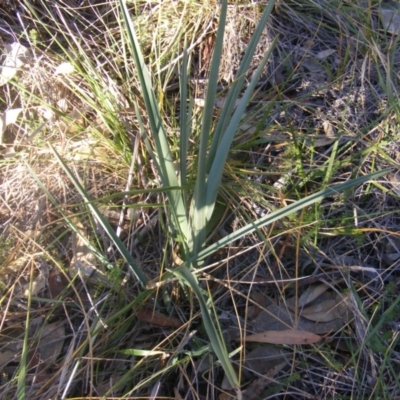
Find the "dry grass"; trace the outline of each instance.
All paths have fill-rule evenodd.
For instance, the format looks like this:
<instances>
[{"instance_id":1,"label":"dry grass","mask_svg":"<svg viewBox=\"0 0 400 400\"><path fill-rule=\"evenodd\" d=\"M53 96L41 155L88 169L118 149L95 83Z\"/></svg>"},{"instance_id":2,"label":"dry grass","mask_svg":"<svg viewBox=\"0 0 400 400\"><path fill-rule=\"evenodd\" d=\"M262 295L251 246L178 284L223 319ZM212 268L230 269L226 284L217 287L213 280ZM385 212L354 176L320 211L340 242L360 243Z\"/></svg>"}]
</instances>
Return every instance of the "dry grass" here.
<instances>
[{"instance_id":1,"label":"dry grass","mask_svg":"<svg viewBox=\"0 0 400 400\"><path fill-rule=\"evenodd\" d=\"M117 2L50 2L14 3L0 11L1 48L17 39L32 52L14 80L1 87L0 111L23 108L16 123L8 125L3 135L0 196L1 294L0 348L1 398L11 399L24 389L26 398L118 398L229 399L233 394L209 348L196 299L177 280L161 281L164 272L180 263L178 246L172 242L165 218L166 201L159 188L159 180L140 135L134 110L135 98L143 112L134 66L128 54ZM233 362L243 381L244 399L355 398L395 398L400 396L399 371L399 319L396 310L399 299L399 191L396 173L380 181L328 199L240 241L211 257L199 275L203 290L220 317L219 322ZM279 1L260 43L249 78L272 39L279 34L279 40L243 122L227 166L210 242L321 187L386 167L399 165L398 102L400 58L397 37L381 31L378 6L353 5L341 2ZM178 74L185 37L189 46L193 97L203 95L218 18L216 2L135 2L129 4L152 74L172 143L177 143ZM314 322L306 326L325 337L322 341L310 346L269 346L244 342L244 335L257 332L260 325L277 323L267 318L271 310L280 310L283 320L292 300L321 282L329 286L328 294L341 293L351 317L342 317L331 330ZM220 76L221 96L232 80L260 13L261 5L242 4L230 7L225 50ZM117 232L147 277L162 282L143 292L54 156L48 144L56 149ZM74 65L73 74L55 74L62 61ZM86 274L75 274L77 262L97 265ZM294 324L306 323L297 310ZM202 110L195 107L195 126ZM255 354L263 354L260 360L248 361Z\"/></svg>"}]
</instances>

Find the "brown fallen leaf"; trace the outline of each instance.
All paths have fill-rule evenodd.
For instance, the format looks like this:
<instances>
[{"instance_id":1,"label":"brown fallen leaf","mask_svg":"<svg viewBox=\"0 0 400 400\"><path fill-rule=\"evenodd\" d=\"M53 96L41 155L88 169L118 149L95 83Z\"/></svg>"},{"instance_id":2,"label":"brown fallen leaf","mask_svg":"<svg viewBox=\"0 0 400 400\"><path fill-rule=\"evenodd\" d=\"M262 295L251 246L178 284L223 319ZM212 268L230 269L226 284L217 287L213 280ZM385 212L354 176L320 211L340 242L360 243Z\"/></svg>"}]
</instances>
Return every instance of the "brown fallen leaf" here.
<instances>
[{"instance_id":1,"label":"brown fallen leaf","mask_svg":"<svg viewBox=\"0 0 400 400\"><path fill-rule=\"evenodd\" d=\"M59 322L49 323L44 323L39 330L38 335L38 345L37 349L40 355L40 357L46 364L46 366L50 366L55 363L57 358L61 352L63 348L64 342L66 337L65 330L65 325L63 321Z\"/></svg>"},{"instance_id":2,"label":"brown fallen leaf","mask_svg":"<svg viewBox=\"0 0 400 400\"><path fill-rule=\"evenodd\" d=\"M283 331L289 329L299 329L297 330L312 332L318 334L323 334L337 330L343 327L346 322L341 317L329 322L314 322L300 316L298 316L297 322L295 314L283 306L272 305L263 310L262 310L258 316L253 320L251 324L255 332L260 332L273 330L278 331Z\"/></svg>"},{"instance_id":3,"label":"brown fallen leaf","mask_svg":"<svg viewBox=\"0 0 400 400\"><path fill-rule=\"evenodd\" d=\"M282 331L267 331L248 336L244 339L248 342L270 343L273 344L299 345L312 344L318 342L322 337L311 332L296 330L284 330Z\"/></svg>"},{"instance_id":4,"label":"brown fallen leaf","mask_svg":"<svg viewBox=\"0 0 400 400\"><path fill-rule=\"evenodd\" d=\"M322 294L329 289L329 286L325 284L319 284L317 285L312 285L304 291L304 292L299 298L297 304L298 307L303 307L308 304L312 302L316 299ZM295 298L291 298L293 299L288 300L287 304L290 309L293 310L296 305Z\"/></svg>"},{"instance_id":5,"label":"brown fallen leaf","mask_svg":"<svg viewBox=\"0 0 400 400\"><path fill-rule=\"evenodd\" d=\"M337 293L333 293L325 292L314 303L303 309L299 310L301 316L309 320L317 322L329 322L338 319L342 319L344 324L352 319L352 314L349 306L348 295L344 295Z\"/></svg>"},{"instance_id":6,"label":"brown fallen leaf","mask_svg":"<svg viewBox=\"0 0 400 400\"><path fill-rule=\"evenodd\" d=\"M144 307L136 312L136 315L139 320L140 321L159 326L164 327L170 327L179 328L184 324L178 319L173 317L169 317L148 307Z\"/></svg>"},{"instance_id":7,"label":"brown fallen leaf","mask_svg":"<svg viewBox=\"0 0 400 400\"><path fill-rule=\"evenodd\" d=\"M327 322L331 321L340 316L341 315L337 315L339 311L335 308L338 303L333 299L328 299L312 305L300 311L300 315L305 318L312 321L321 322Z\"/></svg>"}]
</instances>

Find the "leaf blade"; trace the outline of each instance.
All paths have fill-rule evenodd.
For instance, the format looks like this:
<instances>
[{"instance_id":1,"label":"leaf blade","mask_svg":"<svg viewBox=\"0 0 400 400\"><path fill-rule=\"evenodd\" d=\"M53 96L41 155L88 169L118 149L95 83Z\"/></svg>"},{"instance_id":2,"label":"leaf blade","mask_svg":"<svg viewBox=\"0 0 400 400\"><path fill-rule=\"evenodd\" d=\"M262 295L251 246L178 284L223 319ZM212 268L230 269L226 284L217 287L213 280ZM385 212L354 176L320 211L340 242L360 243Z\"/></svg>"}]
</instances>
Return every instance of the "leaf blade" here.
<instances>
[{"instance_id":1,"label":"leaf blade","mask_svg":"<svg viewBox=\"0 0 400 400\"><path fill-rule=\"evenodd\" d=\"M321 336L315 334L311 332L296 330L292 330L276 331L270 330L272 331L267 331L248 336L245 339L245 341L250 342L268 343L272 344L291 345L302 345L313 344L321 340Z\"/></svg>"},{"instance_id":2,"label":"leaf blade","mask_svg":"<svg viewBox=\"0 0 400 400\"><path fill-rule=\"evenodd\" d=\"M108 222L89 198L86 192L69 168L55 149L50 145L54 155L83 199L86 205L91 211L106 233L110 238L127 263L131 270L143 286L146 287L147 279L140 267L135 263L134 259Z\"/></svg>"},{"instance_id":3,"label":"leaf blade","mask_svg":"<svg viewBox=\"0 0 400 400\"><path fill-rule=\"evenodd\" d=\"M216 251L246 235L250 234L265 226L274 222L319 201L326 197L337 194L341 192L352 188L368 181L382 176L393 170L389 168L384 170L380 171L339 184L325 189L314 194L308 196L280 210L278 210L247 225L224 237L200 252L198 255L198 259L203 259L214 253Z\"/></svg>"}]
</instances>

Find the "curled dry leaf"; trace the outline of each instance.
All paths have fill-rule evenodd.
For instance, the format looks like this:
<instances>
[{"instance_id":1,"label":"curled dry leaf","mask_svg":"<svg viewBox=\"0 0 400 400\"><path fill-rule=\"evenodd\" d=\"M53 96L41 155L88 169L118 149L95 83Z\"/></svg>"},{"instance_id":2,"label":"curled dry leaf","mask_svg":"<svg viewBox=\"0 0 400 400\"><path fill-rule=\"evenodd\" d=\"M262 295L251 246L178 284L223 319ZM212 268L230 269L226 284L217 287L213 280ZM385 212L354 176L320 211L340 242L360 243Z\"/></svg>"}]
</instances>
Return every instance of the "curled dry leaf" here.
<instances>
[{"instance_id":1,"label":"curled dry leaf","mask_svg":"<svg viewBox=\"0 0 400 400\"><path fill-rule=\"evenodd\" d=\"M335 299L327 299L323 301L312 305L300 311L300 315L303 317L313 321L329 322L335 319L337 315L337 308L336 310L337 303Z\"/></svg>"},{"instance_id":2,"label":"curled dry leaf","mask_svg":"<svg viewBox=\"0 0 400 400\"><path fill-rule=\"evenodd\" d=\"M308 304L312 302L316 299L323 293L329 289L329 286L325 284L321 284L317 285L313 285L308 288L300 297L297 303L298 307L303 307ZM295 305L295 301L293 301L289 303Z\"/></svg>"},{"instance_id":3,"label":"curled dry leaf","mask_svg":"<svg viewBox=\"0 0 400 400\"><path fill-rule=\"evenodd\" d=\"M321 322L328 322L337 319L343 319L344 322L348 322L351 318L351 313L348 306L347 300L347 295L343 295L338 293L327 292L329 286L325 284L321 284L319 285L312 285L301 295L297 303L299 310L299 315L312 321ZM293 298L288 300L286 304L291 311L295 311L296 303L295 298Z\"/></svg>"},{"instance_id":4,"label":"curled dry leaf","mask_svg":"<svg viewBox=\"0 0 400 400\"><path fill-rule=\"evenodd\" d=\"M348 296L343 296L337 293L336 294L328 293L326 292L317 301L306 308L300 310L300 315L305 318L312 321L321 322L328 322L332 321L336 319L341 319L345 322L347 322L352 318L351 313L346 300Z\"/></svg>"},{"instance_id":5,"label":"curled dry leaf","mask_svg":"<svg viewBox=\"0 0 400 400\"><path fill-rule=\"evenodd\" d=\"M311 332L296 330L284 330L282 331L267 331L248 336L244 339L248 342L252 342L288 345L301 345L312 344L318 342L322 337Z\"/></svg>"}]
</instances>

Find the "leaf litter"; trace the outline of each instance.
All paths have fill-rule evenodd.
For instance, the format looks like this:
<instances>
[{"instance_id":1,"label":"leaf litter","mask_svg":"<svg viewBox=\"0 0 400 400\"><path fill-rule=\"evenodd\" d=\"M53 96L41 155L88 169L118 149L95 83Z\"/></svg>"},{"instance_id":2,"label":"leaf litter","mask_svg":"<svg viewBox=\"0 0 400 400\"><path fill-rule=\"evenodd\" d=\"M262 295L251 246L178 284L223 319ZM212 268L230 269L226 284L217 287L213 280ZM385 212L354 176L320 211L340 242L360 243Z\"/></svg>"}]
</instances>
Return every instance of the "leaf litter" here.
<instances>
[{"instance_id":1,"label":"leaf litter","mask_svg":"<svg viewBox=\"0 0 400 400\"><path fill-rule=\"evenodd\" d=\"M310 145L318 148L315 160L324 162L332 149L327 147L339 138L351 150L344 150L342 157L351 157L359 151L370 147L371 143L378 144L383 131L386 127L364 131L365 126L370 127L370 122L384 110L389 108L381 85L386 76L383 70L375 67L366 54L361 57L345 31L340 31L340 37L345 40L339 44L335 42L335 38L308 19L303 11L297 12L295 2L279 2L270 28L266 29L260 55L275 34L279 33L282 39L278 51L273 54L273 65L269 66L264 83L265 89L255 102L263 107L262 114L266 108L270 111L266 124L278 129L271 132L260 132L259 140L268 146L260 146L250 150L251 163L260 174L254 179L264 188L272 184L275 188L267 203L259 205L256 200L257 196L251 199L255 206L269 213L269 203L275 207L280 207L284 201L292 196L288 189L290 184L302 182L303 179L296 181L296 171L291 164L289 169L283 165L288 154L279 151L279 147L289 146L295 140L302 140L304 144L302 150L305 154ZM374 187L370 193L365 193L361 187L349 201L349 210L346 206L338 207L336 198L323 206L335 217L337 230L343 214L351 211L351 216L358 212L355 227L360 229L357 241L332 228L327 229L322 220L321 232L330 235L329 246L322 240L315 245L315 254L308 250L304 255L300 250L299 263L305 258L310 262L307 267L307 271L314 266L319 266L322 260L333 260L336 256L335 251L341 254L355 254L372 264L385 283L392 282L396 288L398 251L390 246L394 233L398 231L398 223L391 207L397 210L396 201L397 181L393 180L389 187L392 191L384 195ZM342 281L334 280L330 286L311 286L309 290L302 293L298 299L294 297L284 299L287 293L275 293L275 297L270 296L277 304L269 304L253 315L248 325L248 335L274 331L283 332L294 332L295 337L300 332L307 332L320 336L328 335L334 337L333 342L352 320L352 306L348 306L348 300L355 301L351 296L342 291L350 286L345 276ZM37 87L33 85L32 93L43 97L50 106L59 108L68 115L69 123L61 124L62 135L53 134L58 131L52 117L46 122L45 129L40 130L40 140L53 141L65 149L63 155L71 160L82 161L88 160L84 169L77 163L74 167L80 172L84 170L87 188L96 192L95 199L108 191L103 188L110 187L114 190L124 190L125 183L106 175L97 159L99 155L86 147L98 148L98 142L86 137L88 133L84 128L84 118L88 112L97 113L91 110L79 113L84 108L78 101L67 110L64 105L69 103L60 92L55 97L45 98L44 94L53 93L57 87L43 84L41 79L46 77L46 70L39 70L41 78L37 80L45 90L41 93L37 91ZM30 181L19 172L11 169L8 174L4 173L4 180L10 182L8 190L4 185L2 197L6 199L9 210L2 211L2 215L9 215L11 223L26 230L30 223L47 227L57 219L48 220L33 217L37 212L36 203L39 196L34 182ZM307 375L294 385L288 384L282 389L287 392L294 391L301 399L304 393L312 393L317 386L319 398L333 398L343 394L350 395L346 388L358 377L350 374L351 379L350 384L345 382L346 367L339 376L328 375L332 372L324 369L324 363L318 363L323 367L313 375L313 365L308 366ZM46 152L42 148L37 154L33 153L32 163L41 176L50 181L55 193L63 194L57 198L69 205L79 203L71 192L63 177L51 163ZM362 271L348 271L367 308L384 300L371 279ZM144 265L150 265L150 275L157 276L158 257L164 260L164 249L158 249L156 245L146 243L145 247L140 242L131 248ZM223 58L225 70L222 74L226 80L233 80L232 64L240 62L240 54L246 46L241 40L231 40L231 45L227 47L229 53ZM163 329L155 330L156 326L152 306L145 309L140 329L144 329L149 339L154 332L167 332L169 315L161 315L159 327ZM382 168L380 159L369 157L364 154L349 168L340 168L337 172L337 180L345 179L350 169L364 174L372 164ZM244 279L253 261L251 254L243 260L238 256L229 262L229 276L233 275L238 282ZM291 358L277 354L277 360L283 361L270 369L260 368L259 373L268 375L270 384L280 372L279 382L275 382L278 391L285 375L279 367L283 365L283 371L290 362ZM241 28L236 28L238 20L244 26L243 19L239 20L238 15L254 22L257 18L257 12L254 7L252 14L247 16L244 8L230 9L234 15L230 30L237 38ZM59 272L51 273L50 278L53 295L48 296L53 299L65 291L68 282L62 282ZM327 25L335 25L338 20L345 30L349 21L340 13L328 15L330 3L321 2L326 6L326 12L321 10ZM247 398L261 398L263 389L263 377L258 376L248 388ZM279 175L290 176L289 183L283 190L277 190L274 183L266 177L270 170ZM57 249L66 269L71 268L70 248L61 239ZM290 271L293 266L294 252L287 251L288 257L283 256L278 268L289 272L284 279L291 279ZM387 11L384 29L397 35L396 15ZM51 69L50 77L54 80L54 72L61 65L59 75L70 74L72 79L76 79L69 64L62 65L57 61ZM71 355L75 353L72 344L64 355L66 362L62 373L68 378L72 370ZM274 258L273 253L268 250L262 253L263 263L256 262L259 274L262 268L268 269ZM349 336L348 342L356 337L366 338L368 331L368 327L364 325L353 333L353 325L344 336ZM350 79L332 84L326 77L328 63L331 68L330 75L335 76L340 69L344 78L350 74ZM398 161L398 142L389 140L386 150L393 159ZM286 343L271 347L286 351L296 359L302 356L301 352L293 352L288 348L291 337L286 337ZM127 337L134 337L138 326L126 328L128 333L123 337L118 337L119 346L126 346ZM276 92L272 93L277 84L283 100L270 108L270 100ZM252 130L248 140L259 131L259 126L255 127L254 121L258 124L261 118L257 115L245 129ZM75 389L78 397L85 392L80 390L82 380L74 377L71 392ZM82 247L81 261L90 261L92 249ZM97 366L107 362L107 358L94 343L95 356L99 356L100 362ZM262 350L265 346L262 344L248 354L261 354L268 358L272 353ZM23 65L18 65L19 74L10 75L10 80L22 77L28 69ZM247 239L237 244L238 248L252 247L256 242ZM144 25L143 21L151 20L152 15L143 10L143 19L138 15L138 23ZM21 181L25 191L32 190L26 197L27 201L22 201L18 194L22 188ZM212 35L207 35L207 52L203 52L203 57L212 50ZM220 300L216 295L217 307L228 308L222 295ZM343 54L347 54L350 73L346 66L338 65L343 58ZM16 112L11 114L9 121L26 118ZM279 241L274 238L267 243L273 248L279 247ZM363 221L359 216L363 213L380 216L368 218ZM210 361L207 368L211 375L217 370ZM316 135L310 135L308 130L303 128L309 126L315 127ZM37 294L44 289L39 277L33 279L38 279ZM48 207L44 215L56 215L55 210ZM56 235L70 237L63 227ZM395 54L393 61L394 71L398 65L398 58ZM193 390L192 381L187 387L182 384L183 378L180 382L185 389ZM18 176L18 185L12 185L13 176ZM306 162L306 174L314 167ZM286 229L287 225L278 225L279 233ZM88 334L74 326L78 335ZM214 380L207 389L215 390L216 385ZM158 239L152 236L148 242L156 243ZM240 48L235 55L232 43ZM240 226L240 221L236 218L232 225ZM248 285L239 289L247 294ZM79 155L79 149L84 149L85 157ZM361 43L362 39L356 36L354 42ZM68 317L77 313L75 308L72 312L67 308L70 313ZM8 110L14 110L13 104L8 104ZM314 182L315 176L311 175L309 184ZM89 364L80 370L85 378L85 369ZM95 262L91 263L98 269L102 267ZM146 163L142 163L142 171L147 169ZM369 244L364 247L360 246L360 241ZM9 123L6 128L12 128L15 123ZM101 386L102 382L95 383L96 389ZM301 386L305 392L295 392ZM172 36L173 30L169 28L168 36ZM310 49L311 57L304 58ZM143 220L147 218L147 213L142 213ZM304 390L309 376L309 387ZM151 40L142 40L148 46ZM364 250L370 245L374 250ZM14 332L17 337L24 332ZM19 63L14 56L13 64ZM139 201L149 200L142 196ZM256 345L249 342L245 347ZM386 188L387 181L380 184ZM291 369L299 371L294 364ZM279 68L280 64L285 64L285 68ZM103 382L108 381L105 373ZM64 106L59 106L60 98ZM44 155L44 163L39 161ZM169 39L166 34L162 40ZM310 347L305 345L304 352ZM273 165L269 160L277 161ZM154 343L146 342L150 347ZM320 378L323 372L326 378ZM168 26L173 26L170 19ZM16 73L17 68L10 68ZM202 396L194 391L195 396ZM53 393L48 398L56 397ZM269 276L267 280L276 279ZM7 111L1 110L4 116ZM182 375L186 377L186 369ZM148 196L153 202L154 197ZM90 13L90 7L85 12ZM154 229L149 229L150 235ZM382 245L387 240L389 244ZM15 346L21 346L18 341ZM353 346L353 352L358 347ZM388 388L394 387L388 383ZM181 388L181 393L187 392ZM266 237L270 237L268 230ZM382 253L382 260L378 257ZM250 369L256 370L254 365ZM76 22L80 21L77 15ZM262 100L264 95L267 101ZM106 130L101 127L102 133ZM21 293L26 292L24 287ZM356 315L357 320L362 318ZM393 85L398 85L394 80ZM377 231L372 231L371 226ZM357 333L362 330L362 335ZM56 234L51 240L55 240ZM125 290L129 293L130 288Z\"/></svg>"},{"instance_id":2,"label":"leaf litter","mask_svg":"<svg viewBox=\"0 0 400 400\"><path fill-rule=\"evenodd\" d=\"M256 332L267 331L285 331L289 329L294 329L309 332L316 334L325 334L339 330L352 320L352 315L348 301L346 301L348 295L332 292L327 292L329 286L322 284L312 286L305 291L296 302L296 298L290 298L283 304L279 305L273 304L260 311L256 318L250 324Z\"/></svg>"}]
</instances>

